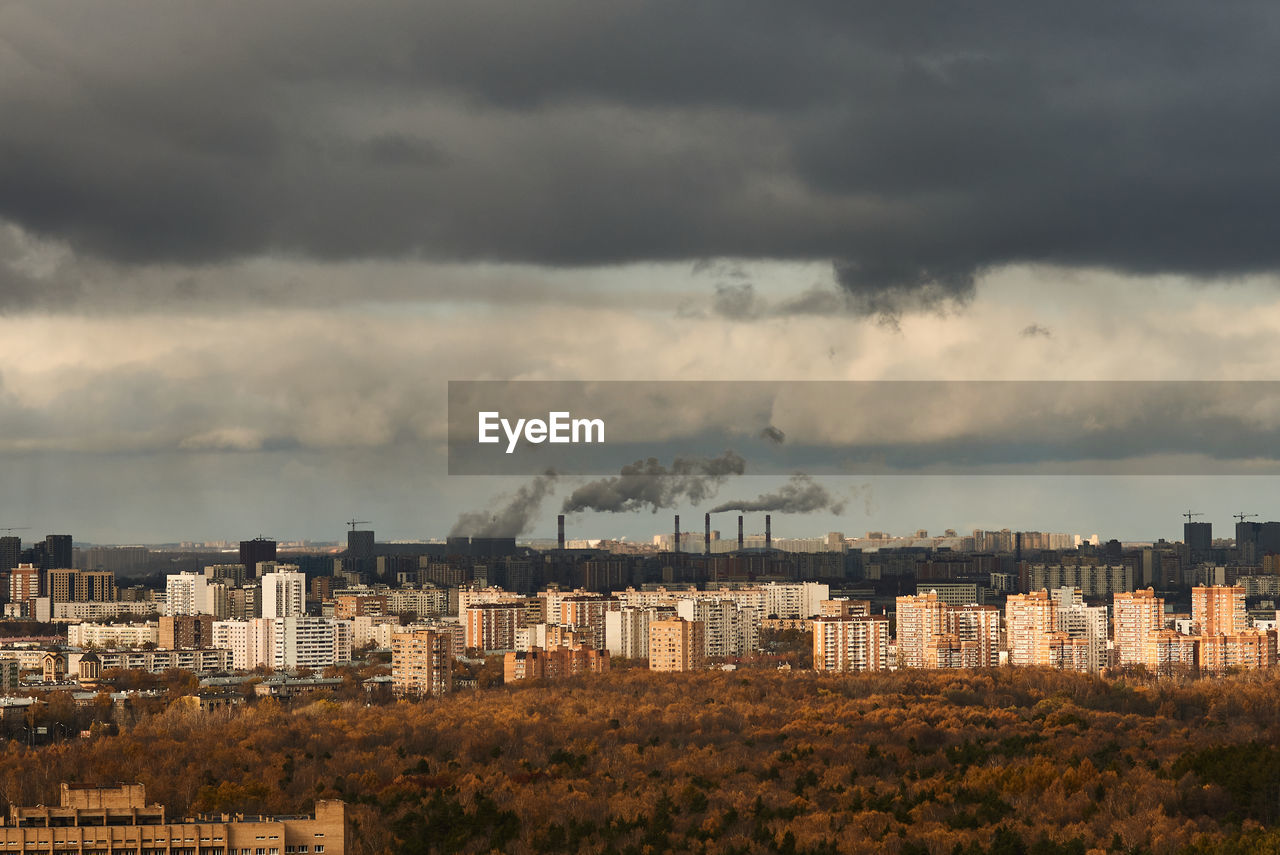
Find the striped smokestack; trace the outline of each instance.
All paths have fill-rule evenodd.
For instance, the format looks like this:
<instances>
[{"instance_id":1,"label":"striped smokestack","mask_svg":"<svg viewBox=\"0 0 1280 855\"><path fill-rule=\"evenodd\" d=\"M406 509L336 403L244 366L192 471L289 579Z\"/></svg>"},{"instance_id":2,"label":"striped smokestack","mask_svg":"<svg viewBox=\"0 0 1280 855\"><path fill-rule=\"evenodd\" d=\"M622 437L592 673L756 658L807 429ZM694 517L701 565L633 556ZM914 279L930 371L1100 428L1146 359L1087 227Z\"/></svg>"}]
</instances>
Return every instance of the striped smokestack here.
<instances>
[{"instance_id":1,"label":"striped smokestack","mask_svg":"<svg viewBox=\"0 0 1280 855\"><path fill-rule=\"evenodd\" d=\"M771 515L766 514L765 519L765 549L767 550L771 549Z\"/></svg>"},{"instance_id":2,"label":"striped smokestack","mask_svg":"<svg viewBox=\"0 0 1280 855\"><path fill-rule=\"evenodd\" d=\"M558 517L558 550L564 550L566 542L565 537L565 516L561 513Z\"/></svg>"},{"instance_id":3,"label":"striped smokestack","mask_svg":"<svg viewBox=\"0 0 1280 855\"><path fill-rule=\"evenodd\" d=\"M674 517L674 551L678 553L680 550L680 517L677 513Z\"/></svg>"},{"instance_id":4,"label":"striped smokestack","mask_svg":"<svg viewBox=\"0 0 1280 855\"><path fill-rule=\"evenodd\" d=\"M739 551L744 550L743 515L738 515L738 530L737 547Z\"/></svg>"},{"instance_id":5,"label":"striped smokestack","mask_svg":"<svg viewBox=\"0 0 1280 855\"><path fill-rule=\"evenodd\" d=\"M705 513L705 520L704 547L704 554L709 555L711 552L711 517L710 513Z\"/></svg>"}]
</instances>

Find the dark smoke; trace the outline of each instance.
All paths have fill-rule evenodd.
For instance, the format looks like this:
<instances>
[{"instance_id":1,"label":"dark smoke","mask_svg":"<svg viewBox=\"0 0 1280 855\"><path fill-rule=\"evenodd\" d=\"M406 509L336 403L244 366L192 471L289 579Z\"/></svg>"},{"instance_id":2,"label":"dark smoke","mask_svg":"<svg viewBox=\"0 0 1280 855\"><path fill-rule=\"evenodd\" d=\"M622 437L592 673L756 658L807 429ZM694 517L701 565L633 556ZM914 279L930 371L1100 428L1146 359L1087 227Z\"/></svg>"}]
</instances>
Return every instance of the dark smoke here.
<instances>
[{"instance_id":1,"label":"dark smoke","mask_svg":"<svg viewBox=\"0 0 1280 855\"><path fill-rule=\"evenodd\" d=\"M516 537L529 531L540 506L556 482L556 472L548 471L520 488L499 507L488 511L472 511L461 514L450 532L450 536L491 537Z\"/></svg>"},{"instance_id":2,"label":"dark smoke","mask_svg":"<svg viewBox=\"0 0 1280 855\"><path fill-rule=\"evenodd\" d=\"M786 484L774 492L762 494L755 499L724 503L711 509L710 513L718 513L727 511L797 513L808 513L827 509L836 514L842 513L847 500L834 495L807 475L797 474Z\"/></svg>"},{"instance_id":3,"label":"dark smoke","mask_svg":"<svg viewBox=\"0 0 1280 855\"><path fill-rule=\"evenodd\" d=\"M669 470L654 457L625 466L618 476L601 479L579 487L566 499L563 509L567 514L584 511L629 512L647 508L656 513L659 509L672 507L683 498L695 505L712 497L729 476L744 474L746 461L732 450L713 458L675 458Z\"/></svg>"},{"instance_id":4,"label":"dark smoke","mask_svg":"<svg viewBox=\"0 0 1280 855\"><path fill-rule=\"evenodd\" d=\"M762 429L759 436L775 444L782 444L785 440L785 433L777 427L770 425Z\"/></svg>"}]
</instances>

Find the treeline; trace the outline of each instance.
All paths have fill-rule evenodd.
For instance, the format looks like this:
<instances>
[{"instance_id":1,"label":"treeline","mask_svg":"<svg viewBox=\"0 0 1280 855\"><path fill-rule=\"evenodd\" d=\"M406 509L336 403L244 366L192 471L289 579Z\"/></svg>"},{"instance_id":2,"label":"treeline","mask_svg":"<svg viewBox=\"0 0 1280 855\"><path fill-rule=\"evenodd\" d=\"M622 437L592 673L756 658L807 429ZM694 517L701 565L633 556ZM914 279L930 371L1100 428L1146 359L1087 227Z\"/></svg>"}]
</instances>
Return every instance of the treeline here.
<instances>
[{"instance_id":1,"label":"treeline","mask_svg":"<svg viewBox=\"0 0 1280 855\"><path fill-rule=\"evenodd\" d=\"M0 757L0 793L20 805L55 802L60 780L93 783L138 780L175 815L198 812L305 813L319 797L349 801L362 853L502 852L897 853L901 855L982 855L986 853L1188 853L1277 851L1280 834L1269 830L1280 818L1280 750L1272 745L1280 722L1280 678L1255 674L1193 683L1118 681L1028 668L987 672L909 672L842 676L762 672L662 674L625 670L558 683L461 693L443 700L367 707L358 702L319 701L290 709L271 701L213 716L173 708L147 717L122 734L35 748L11 743Z\"/></svg>"}]
</instances>

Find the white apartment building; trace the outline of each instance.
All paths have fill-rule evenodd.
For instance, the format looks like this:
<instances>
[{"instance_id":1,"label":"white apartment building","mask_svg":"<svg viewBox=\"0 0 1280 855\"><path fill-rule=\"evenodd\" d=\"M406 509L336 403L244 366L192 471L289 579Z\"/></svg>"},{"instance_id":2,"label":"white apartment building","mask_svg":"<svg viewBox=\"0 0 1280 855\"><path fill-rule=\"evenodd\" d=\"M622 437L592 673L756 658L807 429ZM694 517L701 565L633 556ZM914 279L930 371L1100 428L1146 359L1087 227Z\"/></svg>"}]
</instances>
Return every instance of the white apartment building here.
<instances>
[{"instance_id":1,"label":"white apartment building","mask_svg":"<svg viewBox=\"0 0 1280 855\"><path fill-rule=\"evenodd\" d=\"M169 574L166 579L166 614L172 616L208 614L214 614L213 604L210 600L209 591L209 581L203 573L195 572L184 572L179 574Z\"/></svg>"},{"instance_id":2,"label":"white apartment building","mask_svg":"<svg viewBox=\"0 0 1280 855\"><path fill-rule=\"evenodd\" d=\"M759 647L761 614L750 606L744 606L734 599L700 598L679 600L676 609L677 616L687 621L702 622L704 629L704 656L709 657L724 657L741 656L756 651Z\"/></svg>"},{"instance_id":3,"label":"white apartment building","mask_svg":"<svg viewBox=\"0 0 1280 855\"><path fill-rule=\"evenodd\" d=\"M605 647L611 656L638 659L647 659L649 654L648 648L649 628L650 623L657 620L668 620L675 616L675 608L669 606L631 607L605 613Z\"/></svg>"},{"instance_id":4,"label":"white apartment building","mask_svg":"<svg viewBox=\"0 0 1280 855\"><path fill-rule=\"evenodd\" d=\"M68 627L68 645L72 647L121 648L133 648L149 643L158 644L158 625L155 621L136 624L109 624L87 623L73 624Z\"/></svg>"},{"instance_id":5,"label":"white apartment building","mask_svg":"<svg viewBox=\"0 0 1280 855\"><path fill-rule=\"evenodd\" d=\"M305 614L306 583L304 574L299 571L295 565L277 565L275 570L260 577L261 617L265 619L286 618L301 616Z\"/></svg>"}]
</instances>

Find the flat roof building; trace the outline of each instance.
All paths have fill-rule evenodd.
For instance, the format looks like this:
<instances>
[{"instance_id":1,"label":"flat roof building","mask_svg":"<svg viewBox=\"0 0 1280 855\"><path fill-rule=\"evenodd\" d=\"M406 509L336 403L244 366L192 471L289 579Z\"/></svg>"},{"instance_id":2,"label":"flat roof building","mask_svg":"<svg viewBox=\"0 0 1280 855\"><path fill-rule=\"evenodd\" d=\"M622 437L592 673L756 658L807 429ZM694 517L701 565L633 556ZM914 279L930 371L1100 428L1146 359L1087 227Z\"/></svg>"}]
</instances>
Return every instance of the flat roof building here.
<instances>
[{"instance_id":1,"label":"flat roof building","mask_svg":"<svg viewBox=\"0 0 1280 855\"><path fill-rule=\"evenodd\" d=\"M0 819L0 844L25 851L138 851L168 855L198 851L220 855L261 848L311 855L345 855L351 840L343 801L317 800L313 816L267 817L220 814L168 821L164 806L146 803L143 784L121 784L111 787L89 787L63 782L59 806L10 807L7 818Z\"/></svg>"}]
</instances>

